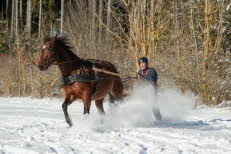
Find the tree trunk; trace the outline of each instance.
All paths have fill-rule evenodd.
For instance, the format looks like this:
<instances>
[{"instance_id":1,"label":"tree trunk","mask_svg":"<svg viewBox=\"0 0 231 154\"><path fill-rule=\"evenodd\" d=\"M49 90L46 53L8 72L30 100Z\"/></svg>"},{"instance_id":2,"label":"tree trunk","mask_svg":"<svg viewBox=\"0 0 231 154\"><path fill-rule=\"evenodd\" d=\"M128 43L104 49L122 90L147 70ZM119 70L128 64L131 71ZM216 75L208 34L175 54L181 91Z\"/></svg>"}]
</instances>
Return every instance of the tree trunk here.
<instances>
[{"instance_id":1,"label":"tree trunk","mask_svg":"<svg viewBox=\"0 0 231 154\"><path fill-rule=\"evenodd\" d=\"M133 53L136 64L136 71L140 70L139 69L138 59L139 57L138 50L139 52L138 47L138 40L136 39L139 39L138 24L140 20L140 18L138 16L137 9L138 11L138 6L137 6L135 1L129 1L129 34L130 32L129 37L129 47Z\"/></svg>"},{"instance_id":2,"label":"tree trunk","mask_svg":"<svg viewBox=\"0 0 231 154\"><path fill-rule=\"evenodd\" d=\"M19 9L18 0L15 0L16 4L15 2L15 28L16 42L17 48L19 48L19 17L18 14L19 16L18 9L19 11L18 7Z\"/></svg>"},{"instance_id":3,"label":"tree trunk","mask_svg":"<svg viewBox=\"0 0 231 154\"><path fill-rule=\"evenodd\" d=\"M145 56L148 56L147 47L147 42L146 38L147 40L146 31L146 21L147 17L146 8L146 0L142 0L142 2L140 2L141 10L140 8L141 22L141 26L140 26L142 31L141 38L142 44L141 48L143 52L144 57Z\"/></svg>"},{"instance_id":4,"label":"tree trunk","mask_svg":"<svg viewBox=\"0 0 231 154\"><path fill-rule=\"evenodd\" d=\"M223 31L222 33L224 18L223 14L224 15L226 9L225 8L225 1L221 1L220 7L218 8L220 8L218 12L219 12L219 18L217 22L218 22L217 30L217 34L218 34L216 38L215 49L215 53L219 53L220 52L221 54L222 43L221 45L223 38L224 35L222 35Z\"/></svg>"},{"instance_id":5,"label":"tree trunk","mask_svg":"<svg viewBox=\"0 0 231 154\"><path fill-rule=\"evenodd\" d=\"M99 17L102 22L103 20L103 8L104 10L103 5L103 0L99 0ZM103 24L99 23L99 43L102 43L103 29L102 25Z\"/></svg>"},{"instance_id":6,"label":"tree trunk","mask_svg":"<svg viewBox=\"0 0 231 154\"><path fill-rule=\"evenodd\" d=\"M97 36L96 31L96 16L95 16L96 14L97 0L93 0L92 3L92 30L91 39L92 37L91 43L94 54L94 58L96 59L97 57L96 48L96 44L98 44L94 41L96 41L96 34Z\"/></svg>"},{"instance_id":7,"label":"tree trunk","mask_svg":"<svg viewBox=\"0 0 231 154\"><path fill-rule=\"evenodd\" d=\"M20 6L19 19L20 20L19 23L20 21L19 28L19 33L22 33L23 25L23 3L22 5L23 1L24 0L20 0L20 4L19 8Z\"/></svg>"},{"instance_id":8,"label":"tree trunk","mask_svg":"<svg viewBox=\"0 0 231 154\"><path fill-rule=\"evenodd\" d=\"M94 0L88 0L88 7L90 11L88 12L91 12L92 8L92 1Z\"/></svg>"},{"instance_id":9,"label":"tree trunk","mask_svg":"<svg viewBox=\"0 0 231 154\"><path fill-rule=\"evenodd\" d=\"M12 5L11 18L11 30L10 39L13 40L14 38L14 26L15 12L15 0L12 0Z\"/></svg>"},{"instance_id":10,"label":"tree trunk","mask_svg":"<svg viewBox=\"0 0 231 154\"><path fill-rule=\"evenodd\" d=\"M177 58L179 58L180 50L180 45L179 36L180 30L179 32L180 28L178 21L178 7L179 9L178 4L178 0L175 0L174 3L174 11L175 25L175 29L176 39L176 43L177 51L176 49L177 53Z\"/></svg>"},{"instance_id":11,"label":"tree trunk","mask_svg":"<svg viewBox=\"0 0 231 154\"><path fill-rule=\"evenodd\" d=\"M40 0L39 14L39 28L38 39L41 39L41 35L42 23L42 0Z\"/></svg>"},{"instance_id":12,"label":"tree trunk","mask_svg":"<svg viewBox=\"0 0 231 154\"><path fill-rule=\"evenodd\" d=\"M2 19L0 20L4 21L4 13L2 12L2 17L1 16ZM4 4L2 2L2 10L3 12L4 8Z\"/></svg>"},{"instance_id":13,"label":"tree trunk","mask_svg":"<svg viewBox=\"0 0 231 154\"><path fill-rule=\"evenodd\" d=\"M31 0L27 0L27 14L26 29L28 39L32 38L31 37L31 21L32 13L31 4Z\"/></svg>"},{"instance_id":14,"label":"tree trunk","mask_svg":"<svg viewBox=\"0 0 231 154\"><path fill-rule=\"evenodd\" d=\"M152 60L153 58L152 63L152 65L155 66L155 52L156 52L155 48L155 44L154 31L154 18L155 20L154 15L154 2L153 0L150 2L150 6L149 19L149 24L150 26L149 31L150 29L149 36L149 41L148 39L149 44L148 47L149 45L148 52L151 53L152 53Z\"/></svg>"},{"instance_id":15,"label":"tree trunk","mask_svg":"<svg viewBox=\"0 0 231 154\"><path fill-rule=\"evenodd\" d=\"M8 22L8 10L9 4L9 0L6 0L6 29L8 33L9 20Z\"/></svg>"},{"instance_id":16,"label":"tree trunk","mask_svg":"<svg viewBox=\"0 0 231 154\"><path fill-rule=\"evenodd\" d=\"M209 32L210 26L210 22L209 18L210 12L210 4L209 0L205 0L205 32L204 49L203 61L202 68L203 66L202 71L202 98L206 98L207 94L207 86L206 79L208 67L208 64L207 59L209 54L210 42L210 30ZM204 100L205 102L208 100Z\"/></svg>"},{"instance_id":17,"label":"tree trunk","mask_svg":"<svg viewBox=\"0 0 231 154\"><path fill-rule=\"evenodd\" d=\"M111 6L112 0L108 0L107 13L107 28L110 29L111 29ZM110 39L110 33L108 30L106 33L106 38L107 40Z\"/></svg>"},{"instance_id":18,"label":"tree trunk","mask_svg":"<svg viewBox=\"0 0 231 154\"><path fill-rule=\"evenodd\" d=\"M61 30L61 36L63 34L64 30L64 0L61 0L61 26L60 30L61 28L60 32Z\"/></svg>"},{"instance_id":19,"label":"tree trunk","mask_svg":"<svg viewBox=\"0 0 231 154\"><path fill-rule=\"evenodd\" d=\"M92 38L93 44L95 42L96 34L96 18L95 13L96 15L96 8L97 2L98 1L94 0L92 2Z\"/></svg>"}]
</instances>

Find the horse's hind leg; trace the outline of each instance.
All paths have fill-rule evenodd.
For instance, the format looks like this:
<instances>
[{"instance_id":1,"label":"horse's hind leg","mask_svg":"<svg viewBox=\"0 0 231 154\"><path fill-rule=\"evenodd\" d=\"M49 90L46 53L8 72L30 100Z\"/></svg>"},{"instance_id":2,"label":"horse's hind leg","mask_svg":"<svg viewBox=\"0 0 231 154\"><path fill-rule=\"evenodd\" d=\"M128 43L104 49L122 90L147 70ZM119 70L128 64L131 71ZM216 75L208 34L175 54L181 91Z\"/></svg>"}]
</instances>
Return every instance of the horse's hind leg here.
<instances>
[{"instance_id":1,"label":"horse's hind leg","mask_svg":"<svg viewBox=\"0 0 231 154\"><path fill-rule=\"evenodd\" d=\"M63 104L62 103L62 107L64 114L66 122L68 123L70 127L72 126L72 122L69 116L67 109L68 109L68 104L69 106L72 102L65 100Z\"/></svg>"},{"instance_id":2,"label":"horse's hind leg","mask_svg":"<svg viewBox=\"0 0 231 154\"><path fill-rule=\"evenodd\" d=\"M101 100L96 100L95 102L97 109L100 114L105 114L103 106L103 99L99 99Z\"/></svg>"}]
</instances>

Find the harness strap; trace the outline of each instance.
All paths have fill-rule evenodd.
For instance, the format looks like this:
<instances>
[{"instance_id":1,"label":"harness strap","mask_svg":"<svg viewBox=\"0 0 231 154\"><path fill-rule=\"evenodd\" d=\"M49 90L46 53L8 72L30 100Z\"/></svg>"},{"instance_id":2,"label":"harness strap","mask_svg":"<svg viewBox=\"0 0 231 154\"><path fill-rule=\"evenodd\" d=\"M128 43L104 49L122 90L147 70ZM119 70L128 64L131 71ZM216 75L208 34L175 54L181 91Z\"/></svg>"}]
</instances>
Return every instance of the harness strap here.
<instances>
[{"instance_id":1,"label":"harness strap","mask_svg":"<svg viewBox=\"0 0 231 154\"><path fill-rule=\"evenodd\" d=\"M91 75L78 75L74 74L76 75L72 75L64 77L61 78L61 86L71 84L77 82L92 82L92 81L97 79L98 78ZM92 94L92 98L94 95L95 97L98 90L98 83L97 81L94 85L93 93Z\"/></svg>"},{"instance_id":2,"label":"harness strap","mask_svg":"<svg viewBox=\"0 0 231 154\"><path fill-rule=\"evenodd\" d=\"M97 81L94 85L94 87L92 97L95 96L96 96L98 89L98 83ZM99 80L99 75L97 71L95 75L97 80L98 78Z\"/></svg>"}]
</instances>

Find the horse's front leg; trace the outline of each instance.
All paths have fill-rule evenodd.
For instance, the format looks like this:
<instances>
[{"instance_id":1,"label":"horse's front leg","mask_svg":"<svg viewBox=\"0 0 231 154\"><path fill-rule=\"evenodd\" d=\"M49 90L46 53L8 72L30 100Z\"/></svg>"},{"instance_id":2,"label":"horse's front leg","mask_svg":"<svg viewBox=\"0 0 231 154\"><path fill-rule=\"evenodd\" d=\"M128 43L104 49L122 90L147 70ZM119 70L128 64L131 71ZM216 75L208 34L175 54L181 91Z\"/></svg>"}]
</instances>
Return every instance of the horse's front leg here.
<instances>
[{"instance_id":1,"label":"horse's front leg","mask_svg":"<svg viewBox=\"0 0 231 154\"><path fill-rule=\"evenodd\" d=\"M67 100L66 99L62 105L62 107L64 114L66 122L68 123L71 128L72 126L72 122L70 118L67 110L68 110L68 104L69 106L72 102Z\"/></svg>"}]
</instances>

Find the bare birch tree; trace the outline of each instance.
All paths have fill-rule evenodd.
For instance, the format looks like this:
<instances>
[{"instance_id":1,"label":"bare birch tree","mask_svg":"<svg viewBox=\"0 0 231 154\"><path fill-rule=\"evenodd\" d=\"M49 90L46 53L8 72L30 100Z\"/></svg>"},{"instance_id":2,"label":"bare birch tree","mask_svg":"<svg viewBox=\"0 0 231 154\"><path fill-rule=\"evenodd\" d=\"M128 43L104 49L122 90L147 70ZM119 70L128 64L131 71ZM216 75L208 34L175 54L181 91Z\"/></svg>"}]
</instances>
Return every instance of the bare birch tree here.
<instances>
[{"instance_id":1,"label":"bare birch tree","mask_svg":"<svg viewBox=\"0 0 231 154\"><path fill-rule=\"evenodd\" d=\"M18 49L19 47L19 38L20 40L19 36L20 38L19 34L20 36L19 31L19 7L18 3L19 5L18 0L15 0L16 4L15 2L15 14L16 12L15 19L15 29L16 43Z\"/></svg>"},{"instance_id":2,"label":"bare birch tree","mask_svg":"<svg viewBox=\"0 0 231 154\"><path fill-rule=\"evenodd\" d=\"M6 0L6 29L8 32L9 20L8 18L9 18L8 14L9 0Z\"/></svg>"},{"instance_id":3,"label":"bare birch tree","mask_svg":"<svg viewBox=\"0 0 231 154\"><path fill-rule=\"evenodd\" d=\"M64 30L64 10L65 12L64 7L65 3L64 5L64 0L61 0L61 25L60 30L61 28L60 32L61 30L61 36L63 34Z\"/></svg>"},{"instance_id":4,"label":"bare birch tree","mask_svg":"<svg viewBox=\"0 0 231 154\"><path fill-rule=\"evenodd\" d=\"M97 7L96 9L97 5L97 0L93 0L92 3L92 42L95 43L96 37L96 11Z\"/></svg>"},{"instance_id":5,"label":"bare birch tree","mask_svg":"<svg viewBox=\"0 0 231 154\"><path fill-rule=\"evenodd\" d=\"M43 1L41 0L40 0L39 9L39 26L38 39L42 38L41 37L42 27L42 5Z\"/></svg>"},{"instance_id":6,"label":"bare birch tree","mask_svg":"<svg viewBox=\"0 0 231 154\"><path fill-rule=\"evenodd\" d=\"M107 28L110 29L111 29L111 8L112 0L108 0L107 9ZM106 38L107 40L110 39L110 32L107 31L106 34Z\"/></svg>"},{"instance_id":7,"label":"bare birch tree","mask_svg":"<svg viewBox=\"0 0 231 154\"><path fill-rule=\"evenodd\" d=\"M19 27L19 31L20 35L21 35L23 27L23 0L20 0L19 11L19 24L20 22Z\"/></svg>"},{"instance_id":8,"label":"bare birch tree","mask_svg":"<svg viewBox=\"0 0 231 154\"><path fill-rule=\"evenodd\" d=\"M202 79L202 91L201 93L202 97L205 97L207 89L206 78L207 73L208 69L208 57L210 50L209 52L210 44L210 21L209 17L210 9L210 4L209 0L205 0L205 8L204 12L205 22L205 32L204 49L203 60L202 67L202 71L201 75Z\"/></svg>"},{"instance_id":9,"label":"bare birch tree","mask_svg":"<svg viewBox=\"0 0 231 154\"><path fill-rule=\"evenodd\" d=\"M27 12L26 27L27 36L30 40L31 36L31 31L32 17L32 7L31 0L27 0Z\"/></svg>"},{"instance_id":10,"label":"bare birch tree","mask_svg":"<svg viewBox=\"0 0 231 154\"><path fill-rule=\"evenodd\" d=\"M99 17L102 22L103 20L103 8L104 10L103 4L103 0L99 0ZM99 23L99 38L98 39L101 44L102 41L103 31L103 27L101 23Z\"/></svg>"},{"instance_id":11,"label":"bare birch tree","mask_svg":"<svg viewBox=\"0 0 231 154\"><path fill-rule=\"evenodd\" d=\"M14 29L15 21L14 23L15 19L15 0L12 0L12 4L11 17L11 28L10 39L13 40L14 38L14 31L15 33Z\"/></svg>"}]
</instances>

